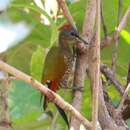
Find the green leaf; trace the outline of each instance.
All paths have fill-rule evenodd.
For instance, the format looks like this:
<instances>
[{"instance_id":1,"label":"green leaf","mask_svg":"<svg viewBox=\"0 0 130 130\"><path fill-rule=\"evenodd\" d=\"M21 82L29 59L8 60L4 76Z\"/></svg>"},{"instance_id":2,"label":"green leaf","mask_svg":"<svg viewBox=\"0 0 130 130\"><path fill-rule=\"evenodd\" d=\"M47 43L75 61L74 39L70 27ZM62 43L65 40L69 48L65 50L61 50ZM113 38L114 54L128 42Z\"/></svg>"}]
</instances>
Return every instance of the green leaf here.
<instances>
[{"instance_id":1,"label":"green leaf","mask_svg":"<svg viewBox=\"0 0 130 130\"><path fill-rule=\"evenodd\" d=\"M15 3L11 4L11 7L20 8L26 8L31 9L31 10L44 15L46 17L47 17L51 24L51 25L55 24L52 18L48 15L46 11L43 10L35 5L31 4L33 5L27 4L20 4Z\"/></svg>"},{"instance_id":2,"label":"green leaf","mask_svg":"<svg viewBox=\"0 0 130 130\"><path fill-rule=\"evenodd\" d=\"M120 34L125 41L129 44L130 44L130 33L128 31L124 30L123 29L120 33Z\"/></svg>"},{"instance_id":3,"label":"green leaf","mask_svg":"<svg viewBox=\"0 0 130 130\"><path fill-rule=\"evenodd\" d=\"M9 92L9 98L10 100L9 105L9 109L11 117L11 118L13 121L17 119L24 118L28 114L33 112L37 113L41 112L40 101L40 95L39 91L37 91L29 85L26 83L22 81L20 81L16 80L18 81L13 81L11 85L11 88ZM27 116L26 119L27 121Z\"/></svg>"},{"instance_id":4,"label":"green leaf","mask_svg":"<svg viewBox=\"0 0 130 130\"><path fill-rule=\"evenodd\" d=\"M48 15L46 11L43 10L35 5L31 4L33 5L27 4L22 4L14 3L10 6L12 7L19 8L27 8L35 12L42 14L46 17L47 17L47 18L49 21L51 25L51 31L52 29L51 33L51 37L49 43L50 41L50 45L47 47L51 48L56 41L58 37L58 32L56 24L52 18Z\"/></svg>"},{"instance_id":5,"label":"green leaf","mask_svg":"<svg viewBox=\"0 0 130 130\"><path fill-rule=\"evenodd\" d=\"M30 66L31 71L31 75L38 80L41 81L42 75L43 65L45 57L44 53L45 55L45 53L44 49L40 46L38 46L37 50L33 53L31 61L31 68Z\"/></svg>"},{"instance_id":6,"label":"green leaf","mask_svg":"<svg viewBox=\"0 0 130 130\"><path fill-rule=\"evenodd\" d=\"M54 26L51 33L51 37L50 44L49 48L51 48L57 40L58 38L58 31L56 26Z\"/></svg>"}]
</instances>

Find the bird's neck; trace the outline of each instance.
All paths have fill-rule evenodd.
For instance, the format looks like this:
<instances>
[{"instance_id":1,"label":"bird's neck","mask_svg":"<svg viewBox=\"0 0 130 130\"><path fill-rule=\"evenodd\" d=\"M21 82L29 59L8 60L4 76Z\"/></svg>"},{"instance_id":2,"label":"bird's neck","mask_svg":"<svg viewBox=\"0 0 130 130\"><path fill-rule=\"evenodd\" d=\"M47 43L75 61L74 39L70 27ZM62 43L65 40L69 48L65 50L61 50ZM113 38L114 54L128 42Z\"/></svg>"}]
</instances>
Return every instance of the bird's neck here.
<instances>
[{"instance_id":1,"label":"bird's neck","mask_svg":"<svg viewBox=\"0 0 130 130\"><path fill-rule=\"evenodd\" d=\"M69 41L64 38L61 39L59 39L59 47L61 50L65 55L69 55L73 53L71 48L73 48L69 46L71 45L70 41Z\"/></svg>"}]
</instances>

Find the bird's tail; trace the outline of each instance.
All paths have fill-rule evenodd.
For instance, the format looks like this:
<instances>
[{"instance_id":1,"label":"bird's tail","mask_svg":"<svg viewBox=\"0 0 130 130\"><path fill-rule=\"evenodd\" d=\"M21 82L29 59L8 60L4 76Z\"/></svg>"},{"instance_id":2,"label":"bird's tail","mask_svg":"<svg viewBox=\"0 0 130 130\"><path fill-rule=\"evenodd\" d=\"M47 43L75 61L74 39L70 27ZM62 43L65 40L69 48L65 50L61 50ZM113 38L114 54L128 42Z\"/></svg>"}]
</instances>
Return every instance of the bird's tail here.
<instances>
[{"instance_id":1,"label":"bird's tail","mask_svg":"<svg viewBox=\"0 0 130 130\"><path fill-rule=\"evenodd\" d=\"M48 82L46 83L49 89L53 90L51 91L56 91L56 87L54 86L56 86L54 81L54 84L53 81ZM45 95L44 97L43 106L43 108L45 111L48 105L49 100L48 99Z\"/></svg>"},{"instance_id":2,"label":"bird's tail","mask_svg":"<svg viewBox=\"0 0 130 130\"><path fill-rule=\"evenodd\" d=\"M68 127L69 129L69 122L66 114L62 108L60 108L56 103L55 105L58 111L64 120Z\"/></svg>"},{"instance_id":3,"label":"bird's tail","mask_svg":"<svg viewBox=\"0 0 130 130\"><path fill-rule=\"evenodd\" d=\"M56 103L55 105L58 111L64 120L68 127L69 129L69 122L66 114L62 108L60 108ZM55 92L56 92L57 89L58 91L58 82L55 80L51 81L48 85L48 88ZM49 99L45 96L44 97L43 107L45 111L48 105Z\"/></svg>"}]
</instances>

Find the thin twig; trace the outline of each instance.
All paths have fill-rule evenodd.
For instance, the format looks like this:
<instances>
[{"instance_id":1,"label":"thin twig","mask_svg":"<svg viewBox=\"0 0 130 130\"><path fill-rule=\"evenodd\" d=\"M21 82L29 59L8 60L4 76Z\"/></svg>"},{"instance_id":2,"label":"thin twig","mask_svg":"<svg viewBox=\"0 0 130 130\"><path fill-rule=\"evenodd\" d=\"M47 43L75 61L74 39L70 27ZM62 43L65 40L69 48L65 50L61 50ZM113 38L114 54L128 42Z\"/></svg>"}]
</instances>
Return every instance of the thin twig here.
<instances>
[{"instance_id":1,"label":"thin twig","mask_svg":"<svg viewBox=\"0 0 130 130\"><path fill-rule=\"evenodd\" d=\"M117 109L117 112L121 112L123 106L126 99L128 95L128 92L130 88L130 82L126 88L121 100L119 105Z\"/></svg>"},{"instance_id":2,"label":"thin twig","mask_svg":"<svg viewBox=\"0 0 130 130\"><path fill-rule=\"evenodd\" d=\"M103 39L101 43L101 49L102 49L110 45L111 45L112 41L117 41L115 40L119 38L119 34L123 28L125 28L128 18L130 15L130 6L129 6L125 14L122 18L118 26L115 30L115 32L113 32L111 36L108 36Z\"/></svg>"},{"instance_id":3,"label":"thin twig","mask_svg":"<svg viewBox=\"0 0 130 130\"><path fill-rule=\"evenodd\" d=\"M51 126L51 130L56 130L57 128L56 127L56 123L58 116L59 113L58 112L57 110L52 120Z\"/></svg>"},{"instance_id":4,"label":"thin twig","mask_svg":"<svg viewBox=\"0 0 130 130\"><path fill-rule=\"evenodd\" d=\"M100 66L101 71L107 79L111 81L111 82L119 92L121 96L124 94L124 89L120 82L116 79L117 78L113 76L113 71L107 66L103 64Z\"/></svg>"},{"instance_id":5,"label":"thin twig","mask_svg":"<svg viewBox=\"0 0 130 130\"><path fill-rule=\"evenodd\" d=\"M38 90L45 95L46 95L49 100L55 103L65 111L68 112L80 121L86 128L91 129L92 126L90 122L84 117L71 105L63 100L60 96L49 89L43 85L39 82L28 75L11 66L0 60L0 69L15 76L17 79L22 80L29 84L33 87Z\"/></svg>"},{"instance_id":6,"label":"thin twig","mask_svg":"<svg viewBox=\"0 0 130 130\"><path fill-rule=\"evenodd\" d=\"M129 6L125 14L121 20L121 21L117 28L116 27L116 31L121 32L121 31L126 25L128 18L129 16L130 18L130 6Z\"/></svg>"},{"instance_id":7,"label":"thin twig","mask_svg":"<svg viewBox=\"0 0 130 130\"><path fill-rule=\"evenodd\" d=\"M127 78L127 82L126 87L130 82L130 63L129 61L128 70Z\"/></svg>"},{"instance_id":8,"label":"thin twig","mask_svg":"<svg viewBox=\"0 0 130 130\"><path fill-rule=\"evenodd\" d=\"M6 81L7 80L8 81L17 80L17 78L13 76L7 76L9 77L0 78L0 81Z\"/></svg>"},{"instance_id":9,"label":"thin twig","mask_svg":"<svg viewBox=\"0 0 130 130\"><path fill-rule=\"evenodd\" d=\"M123 0L118 0L118 14L117 21L118 25L121 19L123 6Z\"/></svg>"},{"instance_id":10,"label":"thin twig","mask_svg":"<svg viewBox=\"0 0 130 130\"><path fill-rule=\"evenodd\" d=\"M58 3L62 10L65 17L72 26L76 28L74 29L77 29L75 23L71 14L65 1L66 0L57 0Z\"/></svg>"},{"instance_id":11,"label":"thin twig","mask_svg":"<svg viewBox=\"0 0 130 130\"><path fill-rule=\"evenodd\" d=\"M106 26L103 14L103 4L101 0L101 21L104 33L105 38L108 34L107 27L108 26Z\"/></svg>"},{"instance_id":12,"label":"thin twig","mask_svg":"<svg viewBox=\"0 0 130 130\"><path fill-rule=\"evenodd\" d=\"M112 56L112 68L114 76L115 76L116 68L117 60L118 54L117 53L119 41L119 38L117 38L116 40L115 38L115 43L113 47ZM117 26L119 24L121 16L122 10L122 0L118 0L118 11L117 22Z\"/></svg>"}]
</instances>

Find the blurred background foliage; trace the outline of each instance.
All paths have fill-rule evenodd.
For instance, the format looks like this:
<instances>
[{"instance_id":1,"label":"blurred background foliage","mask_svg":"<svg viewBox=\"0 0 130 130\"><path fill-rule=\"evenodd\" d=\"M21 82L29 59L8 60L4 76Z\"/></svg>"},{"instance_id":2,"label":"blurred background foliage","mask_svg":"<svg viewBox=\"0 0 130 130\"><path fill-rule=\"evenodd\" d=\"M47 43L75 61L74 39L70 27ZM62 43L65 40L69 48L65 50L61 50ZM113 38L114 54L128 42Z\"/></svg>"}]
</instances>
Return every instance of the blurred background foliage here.
<instances>
[{"instance_id":1,"label":"blurred background foliage","mask_svg":"<svg viewBox=\"0 0 130 130\"><path fill-rule=\"evenodd\" d=\"M43 69L44 60L46 52L52 45L56 44L58 37L58 29L62 24L66 22L65 18L62 15L61 11L58 11L58 15L59 16L55 16L57 10L58 10L57 3L49 5L46 2L50 0L13 0L11 1L7 0L7 2L9 5L7 9L1 14L1 20L5 18L15 23L23 21L27 24L30 29L30 33L26 37L24 40L20 40L20 44L8 49L4 54L6 57L6 62L23 71L31 75L40 81L41 77L42 67ZM51 123L52 119L46 116L45 115L40 103L40 93L25 83L21 81L13 81L11 87L9 91L9 107L11 118L13 124L14 130L39 130L48 129L46 130L52 129ZM121 36L119 43L118 53L117 68L117 76L120 81L124 84L126 83L126 79L128 64L130 60L130 46L129 42L130 36L130 21L124 31L128 33L127 37L122 31ZM114 31L117 25L118 4L118 0L103 0L103 13L108 32L110 35ZM85 13L86 9L86 0L68 0L67 3L78 28L79 32L81 32ZM83 94L84 98L81 112L88 118L91 119L91 94L89 86L89 81L85 80L85 89ZM101 54L102 58L102 62L111 66L112 50L112 44L111 46L102 50ZM116 106L119 101L119 93L115 90L113 86L108 86L107 89ZM61 130L67 129L66 126L60 116L58 114L57 123L55 127L56 130ZM64 97L67 101L71 102L72 97L71 94L71 90L60 90L59 94ZM123 11L122 16L130 4L130 0L125 0L123 4ZM53 104L49 104L50 108L53 112L57 114L54 106L53 108ZM0 1L0 5L2 2L6 4L6 0L1 0ZM18 36L24 35L19 31ZM102 39L104 34L102 30ZM55 7L50 7L53 5ZM1 48L1 42L0 45Z\"/></svg>"}]
</instances>

